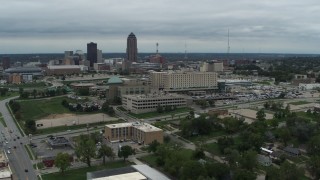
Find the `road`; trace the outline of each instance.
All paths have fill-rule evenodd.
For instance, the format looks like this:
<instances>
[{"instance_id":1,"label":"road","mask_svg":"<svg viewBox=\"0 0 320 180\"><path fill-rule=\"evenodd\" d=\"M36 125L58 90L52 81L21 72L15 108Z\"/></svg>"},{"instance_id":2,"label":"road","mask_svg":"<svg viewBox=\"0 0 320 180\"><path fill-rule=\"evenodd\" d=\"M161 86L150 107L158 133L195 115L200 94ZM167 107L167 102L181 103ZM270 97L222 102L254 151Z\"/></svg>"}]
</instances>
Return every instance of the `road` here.
<instances>
[{"instance_id":1,"label":"road","mask_svg":"<svg viewBox=\"0 0 320 180\"><path fill-rule=\"evenodd\" d=\"M37 176L34 170L30 159L26 150L23 146L29 141L28 137L22 135L18 129L10 113L6 107L6 103L11 99L15 98L13 98L7 99L0 102L0 111L8 127L4 127L1 123L0 128L1 132L1 140L4 141L3 144L3 148L6 152L9 159L9 163L12 170L14 179L21 179L33 180L37 179ZM27 168L28 172L24 172ZM10 153L7 153L9 149Z\"/></svg>"}]
</instances>

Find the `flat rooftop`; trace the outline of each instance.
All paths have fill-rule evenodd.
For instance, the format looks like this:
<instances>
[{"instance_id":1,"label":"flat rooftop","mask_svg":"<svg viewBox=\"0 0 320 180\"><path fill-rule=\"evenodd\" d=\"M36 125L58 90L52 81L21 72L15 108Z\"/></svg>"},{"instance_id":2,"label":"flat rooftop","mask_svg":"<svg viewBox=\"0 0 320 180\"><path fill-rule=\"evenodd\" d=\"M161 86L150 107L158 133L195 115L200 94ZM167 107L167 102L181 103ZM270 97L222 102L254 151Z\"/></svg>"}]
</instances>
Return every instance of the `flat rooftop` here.
<instances>
[{"instance_id":1,"label":"flat rooftop","mask_svg":"<svg viewBox=\"0 0 320 180\"><path fill-rule=\"evenodd\" d=\"M133 122L135 123L126 123L110 124L109 124L105 126L112 129L113 128L117 128L132 127L136 128L144 132L161 131L163 130L147 123Z\"/></svg>"},{"instance_id":2,"label":"flat rooftop","mask_svg":"<svg viewBox=\"0 0 320 180\"><path fill-rule=\"evenodd\" d=\"M176 98L181 98L185 99L185 97L177 94L150 94L146 95L123 95L123 97L125 97L138 100L143 99L161 99Z\"/></svg>"}]
</instances>

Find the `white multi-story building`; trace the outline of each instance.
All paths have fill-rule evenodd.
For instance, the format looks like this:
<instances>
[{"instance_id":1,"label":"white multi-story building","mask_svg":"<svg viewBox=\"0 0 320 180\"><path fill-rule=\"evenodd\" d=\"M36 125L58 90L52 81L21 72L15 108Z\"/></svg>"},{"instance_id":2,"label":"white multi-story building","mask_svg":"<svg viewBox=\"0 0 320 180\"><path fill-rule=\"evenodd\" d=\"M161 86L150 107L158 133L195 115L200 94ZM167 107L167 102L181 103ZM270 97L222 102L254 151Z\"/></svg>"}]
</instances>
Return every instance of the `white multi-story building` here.
<instances>
[{"instance_id":1,"label":"white multi-story building","mask_svg":"<svg viewBox=\"0 0 320 180\"><path fill-rule=\"evenodd\" d=\"M159 105L160 106L164 107L166 106L170 106L171 108L175 107L177 108L186 106L187 103L185 97L175 94L151 94L147 95L123 95L122 98L122 107L129 111L136 114L149 112L156 111Z\"/></svg>"},{"instance_id":2,"label":"white multi-story building","mask_svg":"<svg viewBox=\"0 0 320 180\"><path fill-rule=\"evenodd\" d=\"M200 71L203 72L223 72L224 70L223 62L216 61L212 60L214 61L206 62L201 63L200 67Z\"/></svg>"},{"instance_id":3,"label":"white multi-story building","mask_svg":"<svg viewBox=\"0 0 320 180\"><path fill-rule=\"evenodd\" d=\"M213 72L151 72L150 76L151 80L151 85L152 89L157 90L161 89L165 91L180 91L201 90L206 90L217 89L217 73Z\"/></svg>"}]
</instances>

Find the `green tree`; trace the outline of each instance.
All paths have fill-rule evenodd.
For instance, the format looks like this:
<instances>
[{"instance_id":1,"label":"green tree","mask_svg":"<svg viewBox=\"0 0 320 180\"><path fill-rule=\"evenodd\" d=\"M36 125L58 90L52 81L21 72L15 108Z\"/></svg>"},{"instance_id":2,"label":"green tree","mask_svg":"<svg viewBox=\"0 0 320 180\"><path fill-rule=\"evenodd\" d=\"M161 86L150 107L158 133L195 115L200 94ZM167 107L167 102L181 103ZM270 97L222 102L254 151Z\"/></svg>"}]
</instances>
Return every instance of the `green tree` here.
<instances>
[{"instance_id":1,"label":"green tree","mask_svg":"<svg viewBox=\"0 0 320 180\"><path fill-rule=\"evenodd\" d=\"M285 162L281 164L280 169L280 174L279 179L286 180L296 180L300 179L300 178L303 174L302 170L297 167L296 165L291 163L287 161L283 161Z\"/></svg>"},{"instance_id":2,"label":"green tree","mask_svg":"<svg viewBox=\"0 0 320 180\"><path fill-rule=\"evenodd\" d=\"M71 164L70 162L70 158L71 158L69 154L67 153L65 153L59 152L55 158L55 166L59 168L62 174L66 171L64 170L67 170L68 166L69 168Z\"/></svg>"},{"instance_id":3,"label":"green tree","mask_svg":"<svg viewBox=\"0 0 320 180\"><path fill-rule=\"evenodd\" d=\"M101 157L103 158L103 164L105 164L105 157L112 158L114 158L115 155L111 147L107 146L108 145L103 144L98 151L98 158L102 158Z\"/></svg>"},{"instance_id":4,"label":"green tree","mask_svg":"<svg viewBox=\"0 0 320 180\"><path fill-rule=\"evenodd\" d=\"M308 143L307 146L308 153L314 155L319 155L320 153L320 135L318 135L313 137L312 137Z\"/></svg>"},{"instance_id":5,"label":"green tree","mask_svg":"<svg viewBox=\"0 0 320 180\"><path fill-rule=\"evenodd\" d=\"M148 147L148 152L154 152L152 153L156 152L157 149L160 144L157 140L155 140L151 142Z\"/></svg>"},{"instance_id":6,"label":"green tree","mask_svg":"<svg viewBox=\"0 0 320 180\"><path fill-rule=\"evenodd\" d=\"M160 113L164 112L163 111L163 108L159 103L157 107L157 112Z\"/></svg>"},{"instance_id":7,"label":"green tree","mask_svg":"<svg viewBox=\"0 0 320 180\"><path fill-rule=\"evenodd\" d=\"M27 120L25 123L25 127L27 131L28 134L32 134L36 132L37 129L36 126L35 120Z\"/></svg>"},{"instance_id":8,"label":"green tree","mask_svg":"<svg viewBox=\"0 0 320 180\"><path fill-rule=\"evenodd\" d=\"M87 88L82 88L78 90L78 94L81 96L88 96L89 94L89 89Z\"/></svg>"},{"instance_id":9,"label":"green tree","mask_svg":"<svg viewBox=\"0 0 320 180\"><path fill-rule=\"evenodd\" d=\"M256 119L260 121L264 121L266 117L266 115L263 109L260 109L256 114Z\"/></svg>"},{"instance_id":10,"label":"green tree","mask_svg":"<svg viewBox=\"0 0 320 180\"><path fill-rule=\"evenodd\" d=\"M307 166L312 175L313 175L314 179L320 179L320 155L313 155L315 156L311 156L309 160L307 162Z\"/></svg>"},{"instance_id":11,"label":"green tree","mask_svg":"<svg viewBox=\"0 0 320 180\"><path fill-rule=\"evenodd\" d=\"M133 147L127 145L126 146L122 146L119 150L118 153L118 157L119 157L121 158L122 156L125 162L125 159L129 157L130 155L134 155L135 154L135 150L131 148Z\"/></svg>"},{"instance_id":12,"label":"green tree","mask_svg":"<svg viewBox=\"0 0 320 180\"><path fill-rule=\"evenodd\" d=\"M193 155L192 155L194 159L199 160L200 159L204 159L205 158L205 154L202 148L196 148L196 149L193 153Z\"/></svg>"},{"instance_id":13,"label":"green tree","mask_svg":"<svg viewBox=\"0 0 320 180\"><path fill-rule=\"evenodd\" d=\"M256 174L252 171L251 171L244 169L239 169L239 168L235 170L234 177L235 180L256 180Z\"/></svg>"},{"instance_id":14,"label":"green tree","mask_svg":"<svg viewBox=\"0 0 320 180\"><path fill-rule=\"evenodd\" d=\"M75 153L80 160L80 161L85 162L90 168L91 166L91 158L95 157L96 156L95 151L96 153L96 146L93 139L89 136L81 135L80 134L79 139L76 140L75 149Z\"/></svg>"},{"instance_id":15,"label":"green tree","mask_svg":"<svg viewBox=\"0 0 320 180\"><path fill-rule=\"evenodd\" d=\"M37 94L37 90L35 89L33 89L32 94L35 100Z\"/></svg>"},{"instance_id":16,"label":"green tree","mask_svg":"<svg viewBox=\"0 0 320 180\"><path fill-rule=\"evenodd\" d=\"M240 160L241 167L242 167L248 170L251 170L257 166L257 152L256 152L252 150L249 150L245 152L242 156Z\"/></svg>"},{"instance_id":17,"label":"green tree","mask_svg":"<svg viewBox=\"0 0 320 180\"><path fill-rule=\"evenodd\" d=\"M277 132L278 135L280 139L281 139L285 146L287 145L287 143L291 138L291 134L288 128L283 128L285 127L278 129Z\"/></svg>"},{"instance_id":18,"label":"green tree","mask_svg":"<svg viewBox=\"0 0 320 180\"><path fill-rule=\"evenodd\" d=\"M181 175L182 178L180 179L196 179L201 176L206 177L207 175L206 169L203 166L203 165L196 161L189 161L185 163L182 168Z\"/></svg>"}]
</instances>

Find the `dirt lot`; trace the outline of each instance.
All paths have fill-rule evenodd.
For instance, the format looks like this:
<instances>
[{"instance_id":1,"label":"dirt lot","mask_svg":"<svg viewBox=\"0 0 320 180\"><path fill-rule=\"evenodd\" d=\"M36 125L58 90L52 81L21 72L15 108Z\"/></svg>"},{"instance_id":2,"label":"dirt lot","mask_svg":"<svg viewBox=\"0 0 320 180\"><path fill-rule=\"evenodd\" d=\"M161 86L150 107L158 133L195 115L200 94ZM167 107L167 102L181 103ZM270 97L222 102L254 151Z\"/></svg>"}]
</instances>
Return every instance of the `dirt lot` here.
<instances>
[{"instance_id":1,"label":"dirt lot","mask_svg":"<svg viewBox=\"0 0 320 180\"><path fill-rule=\"evenodd\" d=\"M106 121L104 122L117 120L117 118L111 117L107 115L102 113L98 113L98 114L83 115L67 114L53 114L46 117L42 119L37 121L37 124L43 124L43 126L41 127L37 127L40 129L59 126L64 126L64 125L68 126L76 124L83 124L99 122Z\"/></svg>"}]
</instances>

